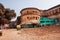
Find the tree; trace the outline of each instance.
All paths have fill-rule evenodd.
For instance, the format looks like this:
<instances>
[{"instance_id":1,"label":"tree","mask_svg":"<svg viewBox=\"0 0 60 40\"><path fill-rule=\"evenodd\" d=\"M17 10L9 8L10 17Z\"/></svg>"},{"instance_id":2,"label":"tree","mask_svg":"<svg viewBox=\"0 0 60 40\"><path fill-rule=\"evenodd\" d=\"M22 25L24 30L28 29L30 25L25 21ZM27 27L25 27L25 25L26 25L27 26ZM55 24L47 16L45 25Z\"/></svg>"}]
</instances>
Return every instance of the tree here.
<instances>
[{"instance_id":1,"label":"tree","mask_svg":"<svg viewBox=\"0 0 60 40\"><path fill-rule=\"evenodd\" d=\"M20 24L21 22L21 16L18 16L16 22L17 20L17 24Z\"/></svg>"},{"instance_id":2,"label":"tree","mask_svg":"<svg viewBox=\"0 0 60 40\"><path fill-rule=\"evenodd\" d=\"M16 14L15 11L8 8L4 8L4 7L0 2L0 24L2 24L9 23L11 19L15 18Z\"/></svg>"},{"instance_id":3,"label":"tree","mask_svg":"<svg viewBox=\"0 0 60 40\"><path fill-rule=\"evenodd\" d=\"M10 20L16 16L16 14L14 10L6 9L5 10L5 14L4 12L5 18L8 18L6 19Z\"/></svg>"},{"instance_id":4,"label":"tree","mask_svg":"<svg viewBox=\"0 0 60 40\"><path fill-rule=\"evenodd\" d=\"M0 16L4 14L5 10L4 6L0 3Z\"/></svg>"}]
</instances>

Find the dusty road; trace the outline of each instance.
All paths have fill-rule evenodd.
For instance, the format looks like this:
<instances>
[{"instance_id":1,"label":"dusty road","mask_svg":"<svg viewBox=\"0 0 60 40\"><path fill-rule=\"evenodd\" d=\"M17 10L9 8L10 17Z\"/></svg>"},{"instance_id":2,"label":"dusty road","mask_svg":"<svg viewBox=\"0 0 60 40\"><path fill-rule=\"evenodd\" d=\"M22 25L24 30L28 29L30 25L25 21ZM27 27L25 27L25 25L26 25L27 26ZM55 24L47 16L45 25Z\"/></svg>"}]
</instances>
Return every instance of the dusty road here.
<instances>
[{"instance_id":1,"label":"dusty road","mask_svg":"<svg viewBox=\"0 0 60 40\"><path fill-rule=\"evenodd\" d=\"M15 29L9 29L5 30L7 29L3 30L3 34L4 35L0 36L0 40L60 40L60 27L41 27L39 28L24 28L18 31Z\"/></svg>"}]
</instances>

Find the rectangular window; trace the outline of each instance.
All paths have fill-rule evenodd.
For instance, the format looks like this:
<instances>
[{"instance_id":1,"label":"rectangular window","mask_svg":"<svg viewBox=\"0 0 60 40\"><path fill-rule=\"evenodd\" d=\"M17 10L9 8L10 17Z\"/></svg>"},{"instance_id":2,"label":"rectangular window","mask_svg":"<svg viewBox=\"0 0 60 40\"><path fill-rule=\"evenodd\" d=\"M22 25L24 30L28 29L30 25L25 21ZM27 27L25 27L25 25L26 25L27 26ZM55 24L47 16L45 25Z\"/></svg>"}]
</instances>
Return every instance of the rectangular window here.
<instances>
[{"instance_id":1,"label":"rectangular window","mask_svg":"<svg viewBox=\"0 0 60 40\"><path fill-rule=\"evenodd\" d=\"M40 23L44 23L46 21L40 21Z\"/></svg>"},{"instance_id":2,"label":"rectangular window","mask_svg":"<svg viewBox=\"0 0 60 40\"><path fill-rule=\"evenodd\" d=\"M47 21L45 22L49 22L51 21Z\"/></svg>"}]
</instances>

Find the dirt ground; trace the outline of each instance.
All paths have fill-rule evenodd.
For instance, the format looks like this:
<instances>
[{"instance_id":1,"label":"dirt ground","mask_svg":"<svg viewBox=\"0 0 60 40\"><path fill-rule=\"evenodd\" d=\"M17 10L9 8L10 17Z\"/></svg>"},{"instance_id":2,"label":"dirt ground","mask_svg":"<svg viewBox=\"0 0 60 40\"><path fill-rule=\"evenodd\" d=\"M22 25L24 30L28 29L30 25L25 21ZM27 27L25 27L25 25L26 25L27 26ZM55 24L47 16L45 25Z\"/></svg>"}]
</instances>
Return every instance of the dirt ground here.
<instances>
[{"instance_id":1,"label":"dirt ground","mask_svg":"<svg viewBox=\"0 0 60 40\"><path fill-rule=\"evenodd\" d=\"M20 30L17 31L16 29L5 29L3 30L3 34L4 35L0 36L0 40L60 40L60 27L58 26L56 27L46 27L34 28L24 28Z\"/></svg>"}]
</instances>

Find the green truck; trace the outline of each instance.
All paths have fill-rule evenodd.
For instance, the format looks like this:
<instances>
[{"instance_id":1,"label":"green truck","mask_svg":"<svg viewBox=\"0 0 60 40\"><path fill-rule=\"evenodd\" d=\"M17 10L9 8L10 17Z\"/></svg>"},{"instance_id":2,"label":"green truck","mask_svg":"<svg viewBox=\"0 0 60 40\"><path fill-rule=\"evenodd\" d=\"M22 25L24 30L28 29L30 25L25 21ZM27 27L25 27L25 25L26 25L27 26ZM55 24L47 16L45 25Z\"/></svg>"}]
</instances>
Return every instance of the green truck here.
<instances>
[{"instance_id":1,"label":"green truck","mask_svg":"<svg viewBox=\"0 0 60 40\"><path fill-rule=\"evenodd\" d=\"M43 25L47 25L56 24L57 20L56 18L50 18L46 17L42 17L38 19L38 24L42 26Z\"/></svg>"}]
</instances>

